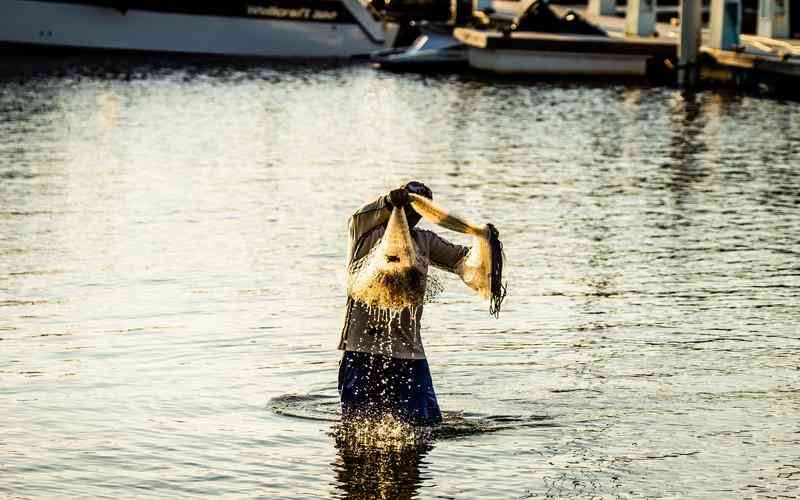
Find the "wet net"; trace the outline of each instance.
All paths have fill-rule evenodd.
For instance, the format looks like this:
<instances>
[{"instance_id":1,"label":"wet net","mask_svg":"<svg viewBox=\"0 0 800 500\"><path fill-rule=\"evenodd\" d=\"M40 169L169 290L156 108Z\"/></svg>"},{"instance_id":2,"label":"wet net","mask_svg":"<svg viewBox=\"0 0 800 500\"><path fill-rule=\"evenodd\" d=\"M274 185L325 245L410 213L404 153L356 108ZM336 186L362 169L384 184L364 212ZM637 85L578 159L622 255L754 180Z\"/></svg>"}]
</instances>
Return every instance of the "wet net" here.
<instances>
[{"instance_id":1,"label":"wet net","mask_svg":"<svg viewBox=\"0 0 800 500\"><path fill-rule=\"evenodd\" d=\"M389 317L406 308L416 308L432 295L427 289L427 267L420 259L403 210L394 207L381 241L365 256L357 261L349 271L348 292L353 299L362 303L372 311ZM506 285L502 281L504 255L502 244L498 238L498 232L493 225L476 226L463 218L451 213L427 198L409 193L412 208L429 222L460 233L471 235L473 240L469 252L460 262L455 270L467 286L489 301L489 312L497 318L506 293Z\"/></svg>"}]
</instances>

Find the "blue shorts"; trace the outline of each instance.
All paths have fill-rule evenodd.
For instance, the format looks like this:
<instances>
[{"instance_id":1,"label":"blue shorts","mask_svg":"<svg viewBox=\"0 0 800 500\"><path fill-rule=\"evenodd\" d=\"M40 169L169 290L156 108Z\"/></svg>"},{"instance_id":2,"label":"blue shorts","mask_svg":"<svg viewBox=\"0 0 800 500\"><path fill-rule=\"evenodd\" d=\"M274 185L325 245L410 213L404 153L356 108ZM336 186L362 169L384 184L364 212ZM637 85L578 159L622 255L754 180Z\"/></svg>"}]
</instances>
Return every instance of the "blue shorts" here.
<instances>
[{"instance_id":1,"label":"blue shorts","mask_svg":"<svg viewBox=\"0 0 800 500\"><path fill-rule=\"evenodd\" d=\"M341 361L338 378L338 389L341 397L342 413L343 419L354 417L378 417L388 412L400 419L415 425L432 425L440 423L442 418L433 386L428 363L425 359L402 359L360 352L346 351Z\"/></svg>"}]
</instances>

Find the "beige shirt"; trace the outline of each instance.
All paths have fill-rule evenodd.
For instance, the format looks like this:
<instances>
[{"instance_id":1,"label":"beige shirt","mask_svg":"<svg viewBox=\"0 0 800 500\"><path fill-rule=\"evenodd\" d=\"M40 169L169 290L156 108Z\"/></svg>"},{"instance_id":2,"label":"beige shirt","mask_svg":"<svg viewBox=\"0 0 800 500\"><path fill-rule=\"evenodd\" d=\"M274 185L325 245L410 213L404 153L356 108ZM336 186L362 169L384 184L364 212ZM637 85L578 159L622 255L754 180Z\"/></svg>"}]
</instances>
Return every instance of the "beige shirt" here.
<instances>
[{"instance_id":1,"label":"beige shirt","mask_svg":"<svg viewBox=\"0 0 800 500\"><path fill-rule=\"evenodd\" d=\"M407 359L424 359L425 355L420 334L420 326L423 306L416 307L414 318L410 309L403 309L398 318L388 323L376 320L362 304L348 297L345 320L338 348L342 350L363 352ZM375 201L360 208L349 220L348 261L348 271L380 241L392 210L382 196ZM423 266L422 272L426 275L429 263L443 270L455 273L458 264L468 251L467 247L451 244L431 231L412 229L411 233L416 245L417 254Z\"/></svg>"}]
</instances>

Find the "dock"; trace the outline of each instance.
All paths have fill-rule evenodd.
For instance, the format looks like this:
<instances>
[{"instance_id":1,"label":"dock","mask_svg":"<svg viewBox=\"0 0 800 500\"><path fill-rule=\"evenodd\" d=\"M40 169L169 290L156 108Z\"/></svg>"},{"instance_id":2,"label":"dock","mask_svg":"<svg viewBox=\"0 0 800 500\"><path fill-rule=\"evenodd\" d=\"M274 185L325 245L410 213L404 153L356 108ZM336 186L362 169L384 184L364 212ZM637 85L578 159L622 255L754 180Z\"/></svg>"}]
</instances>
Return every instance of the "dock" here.
<instances>
[{"instance_id":1,"label":"dock","mask_svg":"<svg viewBox=\"0 0 800 500\"><path fill-rule=\"evenodd\" d=\"M731 33L727 23L721 28L717 20L717 27L711 26L701 28L696 54L689 54L699 84L731 84L735 86L750 86L765 83L786 88L800 84L800 40L743 34L737 31ZM609 38L591 41L597 46L592 48L589 43L576 45L576 37L558 35L544 36L521 32L512 34L457 27L454 36L469 46L493 50L533 50L537 51L577 49L591 57L598 52L608 52L609 48L615 53L637 57L645 53L659 59L667 59L677 66L686 66L679 53L682 26L677 17L671 23L655 22L655 15L651 16L651 36L637 36L626 33L626 19L617 15L600 15L592 13L587 7L550 5L553 10L561 17L571 10L608 33ZM512 19L527 9L533 0L516 1L494 0L493 6L497 10L496 16ZM695 22L699 24L700 7L696 7ZM635 1L629 0L628 5L637 6ZM711 0L718 3L727 0ZM720 35L719 30L727 30ZM726 18L722 22L730 23Z\"/></svg>"},{"instance_id":2,"label":"dock","mask_svg":"<svg viewBox=\"0 0 800 500\"><path fill-rule=\"evenodd\" d=\"M749 80L760 77L772 80L784 78L800 78L800 39L780 39L740 33L740 43L736 50L725 50L712 47L710 29L702 29L700 53L705 56L700 68L701 79L726 82L731 82L744 77ZM573 9L588 20L606 29L611 36L627 38L624 32L624 18L616 16L600 16L589 14L585 8ZM670 40L677 45L680 35L680 27L666 23L655 23L656 38ZM570 9L562 6L552 6L562 16Z\"/></svg>"}]
</instances>

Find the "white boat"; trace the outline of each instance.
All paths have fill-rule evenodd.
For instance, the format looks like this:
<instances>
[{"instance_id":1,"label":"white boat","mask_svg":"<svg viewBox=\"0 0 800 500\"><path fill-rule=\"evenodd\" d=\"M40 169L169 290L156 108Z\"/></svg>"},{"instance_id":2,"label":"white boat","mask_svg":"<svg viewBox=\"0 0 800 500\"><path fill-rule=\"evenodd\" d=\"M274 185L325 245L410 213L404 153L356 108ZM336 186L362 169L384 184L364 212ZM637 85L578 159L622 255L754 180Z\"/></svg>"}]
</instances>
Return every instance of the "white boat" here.
<instances>
[{"instance_id":1,"label":"white boat","mask_svg":"<svg viewBox=\"0 0 800 500\"><path fill-rule=\"evenodd\" d=\"M0 0L0 47L25 51L30 48L54 49L58 48L158 52L275 58L347 58L367 55L378 49L391 46L396 29L389 28L377 14L358 0L253 0L249 1L193 0Z\"/></svg>"},{"instance_id":2,"label":"white boat","mask_svg":"<svg viewBox=\"0 0 800 500\"><path fill-rule=\"evenodd\" d=\"M676 57L676 40L656 38L610 36L601 29L587 22L571 10L562 18L557 17L544 1L537 0L509 28L502 31L489 31L458 27L454 32L454 37L468 46L468 58L470 66L477 69L506 75L644 77L650 72L658 72L665 61Z\"/></svg>"},{"instance_id":3,"label":"white boat","mask_svg":"<svg viewBox=\"0 0 800 500\"><path fill-rule=\"evenodd\" d=\"M516 33L510 36L497 32L486 32L464 29L455 29L455 37L469 46L468 57L470 66L477 69L508 75L642 77L647 74L652 61L674 58L676 50L674 42L658 40L627 40L587 35L566 35L534 32Z\"/></svg>"}]
</instances>

